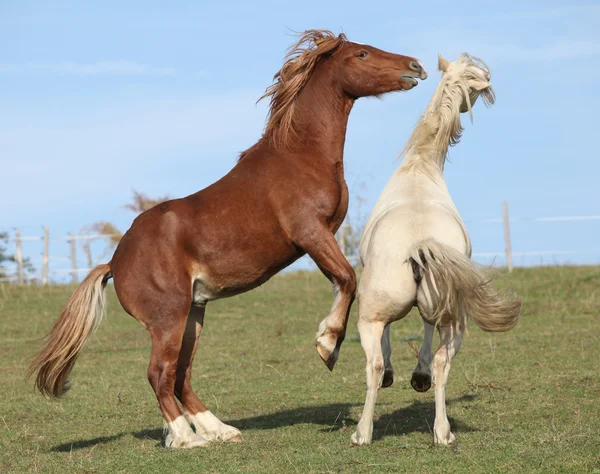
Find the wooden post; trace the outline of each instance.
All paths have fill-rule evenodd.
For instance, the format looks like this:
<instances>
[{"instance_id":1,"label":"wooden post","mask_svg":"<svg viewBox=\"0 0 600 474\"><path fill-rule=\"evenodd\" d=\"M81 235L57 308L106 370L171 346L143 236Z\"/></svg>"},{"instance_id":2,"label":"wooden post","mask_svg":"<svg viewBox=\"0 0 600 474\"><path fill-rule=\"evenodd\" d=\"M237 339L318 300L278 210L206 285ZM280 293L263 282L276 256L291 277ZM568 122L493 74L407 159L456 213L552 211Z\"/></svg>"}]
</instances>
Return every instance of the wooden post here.
<instances>
[{"instance_id":1,"label":"wooden post","mask_svg":"<svg viewBox=\"0 0 600 474\"><path fill-rule=\"evenodd\" d=\"M49 272L49 231L48 227L44 227L44 246L43 257L42 280L42 284L48 284Z\"/></svg>"},{"instance_id":2,"label":"wooden post","mask_svg":"<svg viewBox=\"0 0 600 474\"><path fill-rule=\"evenodd\" d=\"M24 273L23 262L22 247L21 234L19 229L15 229L15 244L16 248L15 253L15 261L17 265L17 281L20 285L24 284Z\"/></svg>"},{"instance_id":3,"label":"wooden post","mask_svg":"<svg viewBox=\"0 0 600 474\"><path fill-rule=\"evenodd\" d=\"M510 234L509 217L508 208L508 204L504 200L503 205L504 232L506 255L506 260L508 272L512 272L513 268L512 261L512 254Z\"/></svg>"},{"instance_id":4,"label":"wooden post","mask_svg":"<svg viewBox=\"0 0 600 474\"><path fill-rule=\"evenodd\" d=\"M72 276L72 279L73 283L78 283L77 267L76 254L76 239L74 233L70 233L71 253Z\"/></svg>"},{"instance_id":5,"label":"wooden post","mask_svg":"<svg viewBox=\"0 0 600 474\"><path fill-rule=\"evenodd\" d=\"M83 246L85 252L87 257L88 264L88 268L90 268L90 269L94 267L91 249L91 238L88 238Z\"/></svg>"}]
</instances>

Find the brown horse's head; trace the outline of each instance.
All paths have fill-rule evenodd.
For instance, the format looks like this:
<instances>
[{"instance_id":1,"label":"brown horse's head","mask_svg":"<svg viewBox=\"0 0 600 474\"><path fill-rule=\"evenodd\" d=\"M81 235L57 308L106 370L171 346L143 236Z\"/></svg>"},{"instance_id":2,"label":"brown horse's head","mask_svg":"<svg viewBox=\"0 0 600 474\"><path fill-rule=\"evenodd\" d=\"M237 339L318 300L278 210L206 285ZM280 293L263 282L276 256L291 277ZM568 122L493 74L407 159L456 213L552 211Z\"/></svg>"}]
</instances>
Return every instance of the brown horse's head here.
<instances>
[{"instance_id":1,"label":"brown horse's head","mask_svg":"<svg viewBox=\"0 0 600 474\"><path fill-rule=\"evenodd\" d=\"M427 79L427 74L420 61L412 57L389 53L368 45L346 41L343 48L334 56L333 60L336 64L340 84L346 94L356 98L368 96L377 96L388 92L404 90L410 90L418 84L417 79Z\"/></svg>"},{"instance_id":2,"label":"brown horse's head","mask_svg":"<svg viewBox=\"0 0 600 474\"><path fill-rule=\"evenodd\" d=\"M317 68L326 63L333 75L332 80L347 97L354 99L367 96L375 96L394 91L409 90L417 85L417 78L424 79L428 76L420 62L416 58L389 53L370 46L348 41L344 34L336 35L326 30L308 30L301 34L297 43L290 48L283 67L274 76L274 82L260 99L271 97L270 114L265 133L276 144L284 144L287 140L288 135L293 134L293 121L298 97Z\"/></svg>"}]
</instances>

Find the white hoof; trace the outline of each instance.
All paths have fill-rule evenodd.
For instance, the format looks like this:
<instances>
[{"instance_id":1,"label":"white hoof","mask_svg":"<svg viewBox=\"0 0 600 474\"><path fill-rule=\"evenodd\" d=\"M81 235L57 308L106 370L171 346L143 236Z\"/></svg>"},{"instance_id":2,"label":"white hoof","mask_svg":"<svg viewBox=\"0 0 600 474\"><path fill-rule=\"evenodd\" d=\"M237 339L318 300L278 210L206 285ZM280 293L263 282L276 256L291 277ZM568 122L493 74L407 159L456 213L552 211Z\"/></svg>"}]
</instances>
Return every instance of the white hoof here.
<instances>
[{"instance_id":1,"label":"white hoof","mask_svg":"<svg viewBox=\"0 0 600 474\"><path fill-rule=\"evenodd\" d=\"M224 424L221 430L215 433L206 433L207 438L209 441L234 442L239 442L243 441L243 439L240 430L234 427Z\"/></svg>"},{"instance_id":2,"label":"white hoof","mask_svg":"<svg viewBox=\"0 0 600 474\"><path fill-rule=\"evenodd\" d=\"M199 412L191 416L190 419L196 428L196 432L209 441L213 442L217 441L224 442L241 442L243 439L240 430L232 426L223 423L213 414L208 410L204 412Z\"/></svg>"},{"instance_id":3,"label":"white hoof","mask_svg":"<svg viewBox=\"0 0 600 474\"><path fill-rule=\"evenodd\" d=\"M451 445L455 440L455 435L451 432L449 423L438 428L434 426L434 440L435 444L440 445L446 446Z\"/></svg>"},{"instance_id":4,"label":"white hoof","mask_svg":"<svg viewBox=\"0 0 600 474\"><path fill-rule=\"evenodd\" d=\"M165 441L165 446L171 448L176 448L182 449L200 447L208 445L210 443L202 437L197 435L191 436L185 439L175 439L170 435L168 435Z\"/></svg>"},{"instance_id":5,"label":"white hoof","mask_svg":"<svg viewBox=\"0 0 600 474\"><path fill-rule=\"evenodd\" d=\"M205 446L209 443L207 440L201 436L193 432L190 426L183 416L180 416L173 421L166 423L167 435L165 441L165 446L169 448L191 448Z\"/></svg>"},{"instance_id":6,"label":"white hoof","mask_svg":"<svg viewBox=\"0 0 600 474\"><path fill-rule=\"evenodd\" d=\"M363 436L359 434L358 429L356 432L352 434L351 439L351 443L355 446L361 446L370 445L371 443L371 438L366 436Z\"/></svg>"}]
</instances>

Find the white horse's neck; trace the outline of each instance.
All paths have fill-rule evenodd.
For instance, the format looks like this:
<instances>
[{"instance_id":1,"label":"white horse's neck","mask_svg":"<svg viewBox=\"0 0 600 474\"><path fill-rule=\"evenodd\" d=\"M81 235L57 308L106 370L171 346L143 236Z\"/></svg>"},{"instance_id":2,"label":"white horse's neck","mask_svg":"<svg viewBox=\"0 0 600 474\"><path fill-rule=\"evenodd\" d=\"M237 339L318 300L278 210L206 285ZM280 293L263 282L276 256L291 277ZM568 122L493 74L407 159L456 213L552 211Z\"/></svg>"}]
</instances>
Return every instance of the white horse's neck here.
<instances>
[{"instance_id":1,"label":"white horse's neck","mask_svg":"<svg viewBox=\"0 0 600 474\"><path fill-rule=\"evenodd\" d=\"M435 174L442 175L449 147L459 142L462 130L460 119L460 106L467 91L464 82L457 78L450 75L442 79L424 113L417 124L405 147L404 152L405 157L400 169L406 171L411 170L422 171L430 175Z\"/></svg>"}]
</instances>

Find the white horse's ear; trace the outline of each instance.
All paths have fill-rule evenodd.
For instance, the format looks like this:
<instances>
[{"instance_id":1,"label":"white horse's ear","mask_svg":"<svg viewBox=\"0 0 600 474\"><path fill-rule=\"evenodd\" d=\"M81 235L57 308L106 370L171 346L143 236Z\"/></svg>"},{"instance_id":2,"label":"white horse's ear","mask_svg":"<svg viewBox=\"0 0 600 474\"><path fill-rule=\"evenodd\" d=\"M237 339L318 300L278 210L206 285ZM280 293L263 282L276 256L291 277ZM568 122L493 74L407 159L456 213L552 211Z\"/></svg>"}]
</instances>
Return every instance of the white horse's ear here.
<instances>
[{"instance_id":1,"label":"white horse's ear","mask_svg":"<svg viewBox=\"0 0 600 474\"><path fill-rule=\"evenodd\" d=\"M450 65L450 62L442 56L440 55L442 54L438 54L438 67L440 71L445 72L447 71Z\"/></svg>"},{"instance_id":2,"label":"white horse's ear","mask_svg":"<svg viewBox=\"0 0 600 474\"><path fill-rule=\"evenodd\" d=\"M472 88L477 91L482 91L492 86L492 84L486 81L472 80L473 81L469 81L469 86Z\"/></svg>"}]
</instances>

